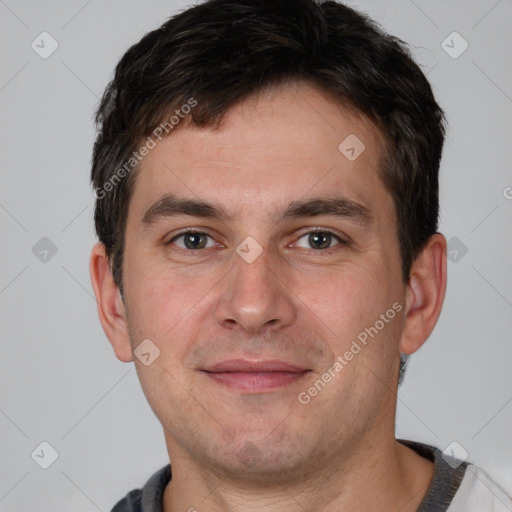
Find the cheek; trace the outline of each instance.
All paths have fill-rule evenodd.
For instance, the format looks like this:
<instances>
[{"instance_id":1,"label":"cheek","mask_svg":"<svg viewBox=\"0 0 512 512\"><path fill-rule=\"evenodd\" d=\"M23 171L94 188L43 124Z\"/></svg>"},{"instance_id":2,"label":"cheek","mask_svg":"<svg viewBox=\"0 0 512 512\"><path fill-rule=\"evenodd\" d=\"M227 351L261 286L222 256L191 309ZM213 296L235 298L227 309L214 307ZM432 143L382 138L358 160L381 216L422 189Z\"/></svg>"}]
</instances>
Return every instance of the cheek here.
<instances>
[{"instance_id":1,"label":"cheek","mask_svg":"<svg viewBox=\"0 0 512 512\"><path fill-rule=\"evenodd\" d=\"M333 269L320 275L301 276L297 288L297 294L306 307L311 310L332 336L339 336L340 341L350 339L363 329L377 320L380 313L384 312L392 305L391 294L386 282L382 277L382 272L368 265L364 267L359 267L355 265L348 265L342 269Z\"/></svg>"},{"instance_id":2,"label":"cheek","mask_svg":"<svg viewBox=\"0 0 512 512\"><path fill-rule=\"evenodd\" d=\"M395 278L383 264L346 267L343 272L334 271L323 280L325 284L320 290L310 284L303 287L304 301L314 312L320 325L327 326L324 330L326 342L335 361L340 356L344 356L347 367L343 371L345 381L357 382L357 391L350 386L354 395L363 397L376 391L375 387L378 382L388 382L393 375L392 368L394 364L400 332L402 307L399 296L392 283ZM337 386L342 386L343 379L339 379Z\"/></svg>"},{"instance_id":3,"label":"cheek","mask_svg":"<svg viewBox=\"0 0 512 512\"><path fill-rule=\"evenodd\" d=\"M195 326L201 326L199 318L203 314L210 290L215 281L212 277L206 279L202 276L185 271L170 270L165 264L142 265L134 262L148 261L141 257L133 258L133 263L127 260L126 282L127 294L130 299L130 310L132 333L138 337L151 338L160 346L177 348L179 344L169 342L176 339L184 340L188 338L187 332Z\"/></svg>"}]
</instances>

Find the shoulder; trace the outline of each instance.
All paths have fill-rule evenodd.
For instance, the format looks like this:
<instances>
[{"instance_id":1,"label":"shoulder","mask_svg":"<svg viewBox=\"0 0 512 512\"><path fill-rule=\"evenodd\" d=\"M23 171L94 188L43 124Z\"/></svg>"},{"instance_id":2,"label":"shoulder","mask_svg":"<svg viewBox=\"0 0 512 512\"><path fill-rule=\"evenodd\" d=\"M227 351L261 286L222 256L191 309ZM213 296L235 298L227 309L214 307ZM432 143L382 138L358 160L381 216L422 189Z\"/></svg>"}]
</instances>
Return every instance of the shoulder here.
<instances>
[{"instance_id":1,"label":"shoulder","mask_svg":"<svg viewBox=\"0 0 512 512\"><path fill-rule=\"evenodd\" d=\"M125 497L118 501L111 511L112 512L142 512L141 504L142 490L140 489L136 489L129 492Z\"/></svg>"},{"instance_id":2,"label":"shoulder","mask_svg":"<svg viewBox=\"0 0 512 512\"><path fill-rule=\"evenodd\" d=\"M512 498L479 467L471 463L456 458L441 451L436 447L412 441L398 440L424 457L434 462L434 473L429 488L417 512L429 512L433 511L446 512L512 512Z\"/></svg>"},{"instance_id":3,"label":"shoulder","mask_svg":"<svg viewBox=\"0 0 512 512\"><path fill-rule=\"evenodd\" d=\"M491 512L510 512L512 509L512 498L478 466L470 464L466 469L465 475L455 496L450 507L447 512L480 512L483 510Z\"/></svg>"},{"instance_id":4,"label":"shoulder","mask_svg":"<svg viewBox=\"0 0 512 512\"><path fill-rule=\"evenodd\" d=\"M162 501L165 488L171 479L171 470L170 463L153 474L146 483L142 489L135 489L131 491L115 505L111 512L162 512Z\"/></svg>"}]
</instances>

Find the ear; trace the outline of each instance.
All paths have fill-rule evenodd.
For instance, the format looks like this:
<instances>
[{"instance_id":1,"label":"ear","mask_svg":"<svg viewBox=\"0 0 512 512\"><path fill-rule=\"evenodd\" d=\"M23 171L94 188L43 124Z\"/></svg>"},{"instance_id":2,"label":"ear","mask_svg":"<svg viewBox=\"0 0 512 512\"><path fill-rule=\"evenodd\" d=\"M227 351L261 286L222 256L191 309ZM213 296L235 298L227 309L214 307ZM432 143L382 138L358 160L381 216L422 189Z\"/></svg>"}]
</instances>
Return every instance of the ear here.
<instances>
[{"instance_id":1,"label":"ear","mask_svg":"<svg viewBox=\"0 0 512 512\"><path fill-rule=\"evenodd\" d=\"M406 302L404 327L399 344L399 351L404 354L411 354L418 350L428 338L435 326L440 314L445 296L447 280L447 256L446 252L447 244L446 239L441 233L437 233L431 237L426 245L414 262L411 269L409 282L406 292Z\"/></svg>"},{"instance_id":2,"label":"ear","mask_svg":"<svg viewBox=\"0 0 512 512\"><path fill-rule=\"evenodd\" d=\"M128 362L133 360L133 356L130 344L126 319L126 314L125 307L122 301L119 289L114 282L105 248L102 243L98 243L93 247L90 260L90 275L97 303L98 314L104 331L110 342L118 359L123 362Z\"/></svg>"}]
</instances>

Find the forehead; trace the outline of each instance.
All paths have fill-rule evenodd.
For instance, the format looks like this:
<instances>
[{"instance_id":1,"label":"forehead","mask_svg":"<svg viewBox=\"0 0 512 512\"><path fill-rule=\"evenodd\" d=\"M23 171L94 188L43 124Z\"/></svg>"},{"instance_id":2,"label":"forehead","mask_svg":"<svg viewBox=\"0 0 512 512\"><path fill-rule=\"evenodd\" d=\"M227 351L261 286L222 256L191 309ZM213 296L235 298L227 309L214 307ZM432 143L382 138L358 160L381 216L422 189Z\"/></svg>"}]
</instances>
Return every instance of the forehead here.
<instances>
[{"instance_id":1,"label":"forehead","mask_svg":"<svg viewBox=\"0 0 512 512\"><path fill-rule=\"evenodd\" d=\"M341 193L350 199L367 205L384 200L387 194L382 185L378 172L384 141L379 129L366 117L348 109L307 82L279 86L252 96L228 110L217 128L202 128L183 121L183 126L157 144L141 162L132 199L133 207L140 214L166 193L224 202L229 213L235 214L261 206L267 209L269 204L284 205L288 202L312 195Z\"/></svg>"}]
</instances>

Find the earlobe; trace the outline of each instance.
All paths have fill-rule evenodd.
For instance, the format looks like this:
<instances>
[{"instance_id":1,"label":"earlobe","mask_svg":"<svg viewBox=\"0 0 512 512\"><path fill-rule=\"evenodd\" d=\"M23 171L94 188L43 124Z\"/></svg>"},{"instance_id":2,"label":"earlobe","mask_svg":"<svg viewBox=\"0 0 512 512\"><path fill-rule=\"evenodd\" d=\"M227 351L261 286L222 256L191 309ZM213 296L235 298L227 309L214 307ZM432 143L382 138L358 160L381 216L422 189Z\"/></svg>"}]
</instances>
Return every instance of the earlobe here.
<instances>
[{"instance_id":1,"label":"earlobe","mask_svg":"<svg viewBox=\"0 0 512 512\"><path fill-rule=\"evenodd\" d=\"M133 360L133 356L130 343L126 319L125 307L121 299L120 292L113 279L108 258L105 252L105 248L103 244L99 243L93 247L90 260L90 276L97 303L98 314L104 331L110 342L118 359L123 362L129 362Z\"/></svg>"},{"instance_id":2,"label":"earlobe","mask_svg":"<svg viewBox=\"0 0 512 512\"><path fill-rule=\"evenodd\" d=\"M440 314L446 290L447 277L446 270L446 239L441 233L436 233L429 240L412 265L407 291L404 326L399 345L399 351L404 354L411 354L420 348L434 329Z\"/></svg>"}]
</instances>

